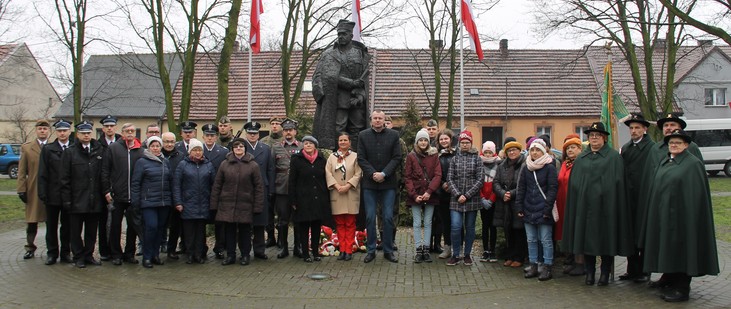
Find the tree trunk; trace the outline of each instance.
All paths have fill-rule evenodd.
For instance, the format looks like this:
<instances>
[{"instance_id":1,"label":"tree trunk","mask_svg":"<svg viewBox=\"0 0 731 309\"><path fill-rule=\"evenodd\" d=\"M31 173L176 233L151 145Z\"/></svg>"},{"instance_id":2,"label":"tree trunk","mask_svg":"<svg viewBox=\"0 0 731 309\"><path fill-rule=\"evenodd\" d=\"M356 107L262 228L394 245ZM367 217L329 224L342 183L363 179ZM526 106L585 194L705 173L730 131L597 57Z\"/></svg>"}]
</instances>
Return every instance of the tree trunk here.
<instances>
[{"instance_id":1,"label":"tree trunk","mask_svg":"<svg viewBox=\"0 0 731 309\"><path fill-rule=\"evenodd\" d=\"M228 114L229 84L229 79L230 65L232 54L237 51L233 51L236 39L238 24L242 2L242 0L232 0L231 7L228 16L228 23L219 62L218 71L218 99L216 119L219 119L223 116Z\"/></svg>"}]
</instances>

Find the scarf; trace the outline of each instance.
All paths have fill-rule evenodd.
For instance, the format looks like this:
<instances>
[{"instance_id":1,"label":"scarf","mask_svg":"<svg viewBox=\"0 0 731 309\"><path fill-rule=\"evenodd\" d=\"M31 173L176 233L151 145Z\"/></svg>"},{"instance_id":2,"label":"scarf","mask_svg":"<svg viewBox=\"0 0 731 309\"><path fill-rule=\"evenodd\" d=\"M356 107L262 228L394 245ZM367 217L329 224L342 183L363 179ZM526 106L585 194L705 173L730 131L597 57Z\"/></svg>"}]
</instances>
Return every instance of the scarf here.
<instances>
[{"instance_id":1,"label":"scarf","mask_svg":"<svg viewBox=\"0 0 731 309\"><path fill-rule=\"evenodd\" d=\"M534 161L532 159L529 154L526 159L526 166L528 167L529 171L533 171L538 170L544 167L545 164L549 164L553 161L552 157L546 153L543 153L545 154L538 159Z\"/></svg>"},{"instance_id":2,"label":"scarf","mask_svg":"<svg viewBox=\"0 0 731 309\"><path fill-rule=\"evenodd\" d=\"M337 164L334 169L334 171L340 171L342 174L342 180L345 180L346 176L346 172L347 170L344 162L346 157L350 154L350 150L348 149L343 154L343 152L339 150L333 154L337 159Z\"/></svg>"},{"instance_id":3,"label":"scarf","mask_svg":"<svg viewBox=\"0 0 731 309\"><path fill-rule=\"evenodd\" d=\"M313 164L318 155L318 153L317 149L315 149L312 155L308 155L305 151L302 151L303 156L312 164Z\"/></svg>"},{"instance_id":4,"label":"scarf","mask_svg":"<svg viewBox=\"0 0 731 309\"><path fill-rule=\"evenodd\" d=\"M482 171L484 180L484 182L492 182L496 175L497 171L497 166L500 161L500 157L494 156L490 157L480 156L483 163Z\"/></svg>"},{"instance_id":5,"label":"scarf","mask_svg":"<svg viewBox=\"0 0 731 309\"><path fill-rule=\"evenodd\" d=\"M567 169L571 169L571 168L573 164L575 159L572 159L566 158L565 163L566 161L566 167Z\"/></svg>"}]
</instances>

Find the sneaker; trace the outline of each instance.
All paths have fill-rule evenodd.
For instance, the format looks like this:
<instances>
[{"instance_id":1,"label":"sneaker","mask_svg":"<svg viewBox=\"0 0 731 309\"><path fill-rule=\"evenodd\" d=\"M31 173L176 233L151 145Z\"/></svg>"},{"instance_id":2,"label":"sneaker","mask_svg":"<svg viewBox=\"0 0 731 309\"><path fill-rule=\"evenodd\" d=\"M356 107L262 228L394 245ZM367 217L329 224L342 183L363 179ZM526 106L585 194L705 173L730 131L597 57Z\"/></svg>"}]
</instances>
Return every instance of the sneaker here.
<instances>
[{"instance_id":1,"label":"sneaker","mask_svg":"<svg viewBox=\"0 0 731 309\"><path fill-rule=\"evenodd\" d=\"M463 260L465 266L469 266L473 265L473 262L470 256L468 255L469 256L465 256Z\"/></svg>"},{"instance_id":2,"label":"sneaker","mask_svg":"<svg viewBox=\"0 0 731 309\"><path fill-rule=\"evenodd\" d=\"M446 264L448 266L454 266L459 264L460 263L460 259L457 257L451 257Z\"/></svg>"},{"instance_id":3,"label":"sneaker","mask_svg":"<svg viewBox=\"0 0 731 309\"><path fill-rule=\"evenodd\" d=\"M490 258L490 252L486 251L485 250L479 260L481 262L488 262Z\"/></svg>"}]
</instances>

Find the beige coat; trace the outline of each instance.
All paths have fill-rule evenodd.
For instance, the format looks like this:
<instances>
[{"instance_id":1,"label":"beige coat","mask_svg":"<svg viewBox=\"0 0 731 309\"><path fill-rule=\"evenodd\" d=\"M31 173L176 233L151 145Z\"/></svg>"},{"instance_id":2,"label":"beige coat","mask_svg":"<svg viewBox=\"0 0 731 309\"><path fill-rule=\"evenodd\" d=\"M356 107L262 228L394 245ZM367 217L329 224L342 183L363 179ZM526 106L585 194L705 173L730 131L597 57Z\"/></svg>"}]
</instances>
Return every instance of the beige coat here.
<instances>
[{"instance_id":1,"label":"beige coat","mask_svg":"<svg viewBox=\"0 0 731 309\"><path fill-rule=\"evenodd\" d=\"M41 148L36 139L32 140L21 145L21 157L19 162L17 184L17 193L25 192L27 196L26 213L26 223L46 222L46 211L44 203L38 198L37 181L37 177L38 173Z\"/></svg>"},{"instance_id":2,"label":"beige coat","mask_svg":"<svg viewBox=\"0 0 731 309\"><path fill-rule=\"evenodd\" d=\"M357 162L357 153L351 152L345 159L343 163L346 171L344 180L342 171L338 169L339 166L338 159L333 152L329 157L326 164L326 180L330 195L332 211L332 215L349 214L358 214L360 201L360 188L359 184L362 176L362 171ZM334 186L336 183L342 185L347 183L351 183L352 187L347 193L339 193Z\"/></svg>"}]
</instances>

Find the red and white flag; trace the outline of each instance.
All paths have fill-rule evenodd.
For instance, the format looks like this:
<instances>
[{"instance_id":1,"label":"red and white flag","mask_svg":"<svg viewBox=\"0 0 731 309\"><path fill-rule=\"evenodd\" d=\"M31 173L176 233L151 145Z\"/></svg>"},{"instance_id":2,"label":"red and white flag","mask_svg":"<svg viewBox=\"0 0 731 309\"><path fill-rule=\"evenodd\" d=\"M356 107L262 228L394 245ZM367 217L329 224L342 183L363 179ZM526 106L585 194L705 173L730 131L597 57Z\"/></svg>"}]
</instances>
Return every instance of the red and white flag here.
<instances>
[{"instance_id":1,"label":"red and white flag","mask_svg":"<svg viewBox=\"0 0 731 309\"><path fill-rule=\"evenodd\" d=\"M352 0L351 7L352 5L352 20L355 24L353 31L353 40L356 41L361 42L361 34L362 26L361 28L360 8L361 8L360 4L360 0Z\"/></svg>"},{"instance_id":2,"label":"red and white flag","mask_svg":"<svg viewBox=\"0 0 731 309\"><path fill-rule=\"evenodd\" d=\"M262 0L252 0L251 12L250 23L251 21L250 34L250 41L251 49L253 53L259 53L261 44L260 33L260 16L263 12Z\"/></svg>"},{"instance_id":3,"label":"red and white flag","mask_svg":"<svg viewBox=\"0 0 731 309\"><path fill-rule=\"evenodd\" d=\"M470 42L472 50L475 51L478 57L479 61L483 61L484 57L479 38L475 21L473 17L472 9L471 4L471 0L461 0L461 18L463 23L466 30L469 34L471 39Z\"/></svg>"}]
</instances>

